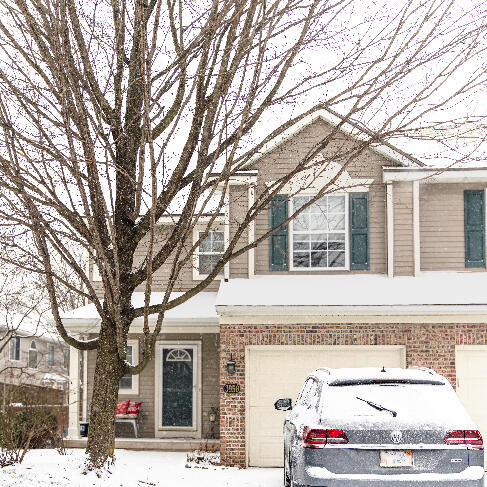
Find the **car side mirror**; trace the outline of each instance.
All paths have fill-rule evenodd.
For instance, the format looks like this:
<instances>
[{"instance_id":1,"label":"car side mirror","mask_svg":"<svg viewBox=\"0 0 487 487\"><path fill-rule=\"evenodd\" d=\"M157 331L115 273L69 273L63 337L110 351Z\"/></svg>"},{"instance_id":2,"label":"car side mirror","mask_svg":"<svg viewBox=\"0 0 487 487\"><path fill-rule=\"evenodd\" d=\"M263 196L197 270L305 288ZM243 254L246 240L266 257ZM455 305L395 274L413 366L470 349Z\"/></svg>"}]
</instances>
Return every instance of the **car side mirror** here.
<instances>
[{"instance_id":1,"label":"car side mirror","mask_svg":"<svg viewBox=\"0 0 487 487\"><path fill-rule=\"evenodd\" d=\"M274 404L275 409L277 410L284 411L292 410L292 399L290 398L282 398L277 400Z\"/></svg>"}]
</instances>

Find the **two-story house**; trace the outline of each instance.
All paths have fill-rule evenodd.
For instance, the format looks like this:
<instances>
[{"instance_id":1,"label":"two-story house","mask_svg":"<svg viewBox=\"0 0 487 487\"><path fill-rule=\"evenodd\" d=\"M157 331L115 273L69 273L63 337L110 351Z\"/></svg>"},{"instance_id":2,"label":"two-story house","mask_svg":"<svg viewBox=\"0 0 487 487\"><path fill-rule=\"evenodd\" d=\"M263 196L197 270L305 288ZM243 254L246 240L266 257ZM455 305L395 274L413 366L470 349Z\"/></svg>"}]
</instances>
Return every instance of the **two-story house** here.
<instances>
[{"instance_id":1,"label":"two-story house","mask_svg":"<svg viewBox=\"0 0 487 487\"><path fill-rule=\"evenodd\" d=\"M229 263L220 279L180 307L167 311L155 358L141 374L121 381L120 398L142 401L141 436L148 438L207 438L219 434L223 463L260 466L282 466L282 426L284 413L273 410L274 401L281 397L295 398L306 374L319 366L338 367L381 366L390 367L422 366L432 368L450 379L481 429L487 435L487 412L484 407L487 384L487 288L485 233L485 193L487 189L487 168L456 167L445 169L426 167L413 157L387 144L365 150L343 170L338 162L328 163L328 169L315 178L313 172L289 183L266 214L262 213L244 236L250 242L281 222L341 170L329 193L255 249ZM268 143L231 182L228 209L195 255L195 265L184 270L178 291L189 289L220 258L227 237L265 183L275 180L335 126L338 120L328 112L317 112ZM71 375L74 383L86 384L87 394L81 395L75 386L70 403L70 435L76 438L79 418L89 420L90 393L96 353L71 350ZM100 324L93 306L89 305L63 316L68 331L89 337ZM338 147L352 146L360 135L358 128L345 124L332 141ZM142 321L134 321L129 340L129 358L138 361ZM154 283L164 289L165 269L156 274ZM221 408L217 425L210 413L212 407ZM159 221L161 232L175 220ZM83 355L81 378L78 359Z\"/></svg>"},{"instance_id":2,"label":"two-story house","mask_svg":"<svg viewBox=\"0 0 487 487\"><path fill-rule=\"evenodd\" d=\"M56 334L44 327L42 323L27 319L17 320L14 316L14 320L4 320L0 322L0 396L2 404L8 402L19 400L15 391L20 386L29 386L40 387L43 391L41 400L56 400L56 404L60 402L64 404L68 388L69 348ZM59 392L48 393L51 388Z\"/></svg>"}]
</instances>

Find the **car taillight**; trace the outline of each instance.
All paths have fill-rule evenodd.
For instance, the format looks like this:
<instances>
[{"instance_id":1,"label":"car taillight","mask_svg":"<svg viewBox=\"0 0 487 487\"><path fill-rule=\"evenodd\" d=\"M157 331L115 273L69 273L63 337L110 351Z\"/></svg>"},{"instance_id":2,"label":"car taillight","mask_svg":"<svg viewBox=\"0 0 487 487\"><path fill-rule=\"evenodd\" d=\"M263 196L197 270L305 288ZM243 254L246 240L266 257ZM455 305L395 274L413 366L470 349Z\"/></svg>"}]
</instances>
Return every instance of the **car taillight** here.
<instances>
[{"instance_id":1,"label":"car taillight","mask_svg":"<svg viewBox=\"0 0 487 487\"><path fill-rule=\"evenodd\" d=\"M448 432L444 439L444 443L452 445L470 445L483 448L483 440L481 435L478 430L455 430Z\"/></svg>"},{"instance_id":2,"label":"car taillight","mask_svg":"<svg viewBox=\"0 0 487 487\"><path fill-rule=\"evenodd\" d=\"M309 448L321 448L328 444L344 444L348 443L348 438L345 433L341 430L337 429L311 429L307 427L303 429L303 446Z\"/></svg>"}]
</instances>

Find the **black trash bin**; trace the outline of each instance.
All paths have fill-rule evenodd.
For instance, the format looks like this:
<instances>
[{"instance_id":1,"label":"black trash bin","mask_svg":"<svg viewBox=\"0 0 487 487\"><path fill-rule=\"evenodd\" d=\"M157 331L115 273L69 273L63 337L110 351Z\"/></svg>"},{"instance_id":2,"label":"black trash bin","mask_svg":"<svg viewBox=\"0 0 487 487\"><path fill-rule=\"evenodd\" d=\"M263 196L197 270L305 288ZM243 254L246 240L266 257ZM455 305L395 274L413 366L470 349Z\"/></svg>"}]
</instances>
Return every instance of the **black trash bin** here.
<instances>
[{"instance_id":1,"label":"black trash bin","mask_svg":"<svg viewBox=\"0 0 487 487\"><path fill-rule=\"evenodd\" d=\"M88 436L89 424L88 422L80 422L80 436L82 437L86 437Z\"/></svg>"}]
</instances>

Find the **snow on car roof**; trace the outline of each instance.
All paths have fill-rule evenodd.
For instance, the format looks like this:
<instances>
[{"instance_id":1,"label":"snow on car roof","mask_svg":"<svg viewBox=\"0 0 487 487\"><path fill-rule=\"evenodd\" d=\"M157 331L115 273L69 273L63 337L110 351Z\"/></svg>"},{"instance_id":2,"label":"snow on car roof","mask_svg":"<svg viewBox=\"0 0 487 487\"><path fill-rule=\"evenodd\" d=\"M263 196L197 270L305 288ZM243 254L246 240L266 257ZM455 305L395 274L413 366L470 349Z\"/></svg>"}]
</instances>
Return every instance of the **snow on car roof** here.
<instances>
[{"instance_id":1,"label":"snow on car roof","mask_svg":"<svg viewBox=\"0 0 487 487\"><path fill-rule=\"evenodd\" d=\"M421 381L425 380L432 381L440 381L447 384L446 379L430 369L422 368L407 368L367 367L361 368L338 368L334 369L328 368L318 368L312 374L319 376L328 382L343 381L380 380L406 380Z\"/></svg>"},{"instance_id":2,"label":"snow on car roof","mask_svg":"<svg viewBox=\"0 0 487 487\"><path fill-rule=\"evenodd\" d=\"M478 429L470 417L453 390L447 379L431 370L423 368L385 368L386 372L382 372L382 368L376 367L363 368L317 369L313 374L327 381L330 386L322 396L323 411L327 421L333 422L339 420L340 424L348 427L368 429L380 425L395 428L415 427L422 429L434 428L467 429ZM397 418L385 411L379 411L367 405L365 401L371 401L396 412ZM412 381L412 383L387 384L389 380ZM367 380L385 380L386 384L366 383ZM344 381L346 387L333 387L333 383ZM347 381L352 381L352 387L347 387Z\"/></svg>"}]
</instances>

